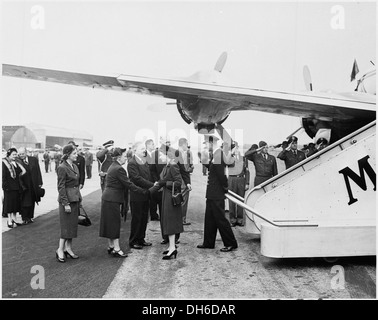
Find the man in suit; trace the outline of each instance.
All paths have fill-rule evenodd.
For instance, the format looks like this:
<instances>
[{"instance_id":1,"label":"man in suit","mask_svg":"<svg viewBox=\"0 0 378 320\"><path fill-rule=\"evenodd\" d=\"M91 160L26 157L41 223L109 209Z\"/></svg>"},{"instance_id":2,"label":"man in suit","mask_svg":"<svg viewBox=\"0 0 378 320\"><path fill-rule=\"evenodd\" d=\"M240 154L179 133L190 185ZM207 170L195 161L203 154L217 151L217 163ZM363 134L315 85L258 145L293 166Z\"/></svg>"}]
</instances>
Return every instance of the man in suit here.
<instances>
[{"instance_id":1,"label":"man in suit","mask_svg":"<svg viewBox=\"0 0 378 320\"><path fill-rule=\"evenodd\" d=\"M113 140L109 140L103 144L103 149L97 152L96 157L99 164L99 169L100 183L102 191L103 192L105 188L105 180L107 171L113 161L112 158L112 154L114 147L114 142Z\"/></svg>"},{"instance_id":2,"label":"man in suit","mask_svg":"<svg viewBox=\"0 0 378 320\"><path fill-rule=\"evenodd\" d=\"M155 145L153 140L152 139L148 139L145 143L146 149L146 160L149 165L150 169L150 172L154 182L158 181L152 174L151 169L152 171L152 166L154 163L154 157ZM151 197L150 201L150 205L149 209L150 217L151 221L158 221L160 220L159 215L157 212L158 208L159 199L157 194L155 194ZM159 207L159 212L160 214L160 205Z\"/></svg>"},{"instance_id":3,"label":"man in suit","mask_svg":"<svg viewBox=\"0 0 378 320\"><path fill-rule=\"evenodd\" d=\"M43 155L43 159L45 166L45 172L47 173L49 172L50 156L49 151L47 150L45 150L45 153Z\"/></svg>"},{"instance_id":4,"label":"man in suit","mask_svg":"<svg viewBox=\"0 0 378 320\"><path fill-rule=\"evenodd\" d=\"M137 193L130 189L130 197L131 217L132 215L129 242L130 247L136 249L141 249L145 246L151 246L152 243L145 241L146 230L148 221L149 203L149 196ZM152 188L154 185L150 172L149 166L145 157L146 150L145 145L141 142L136 142L133 147L134 154L128 163L127 170L131 181L137 186L144 189Z\"/></svg>"},{"instance_id":5,"label":"man in suit","mask_svg":"<svg viewBox=\"0 0 378 320\"><path fill-rule=\"evenodd\" d=\"M57 170L60 164L62 156L62 152L60 148L59 151L58 149L54 156L55 168L55 172L57 172Z\"/></svg>"},{"instance_id":6,"label":"man in suit","mask_svg":"<svg viewBox=\"0 0 378 320\"><path fill-rule=\"evenodd\" d=\"M79 189L82 189L84 185L85 177L85 158L81 155L80 155L78 151L77 156L77 160L73 163L75 163L79 170ZM77 150L78 146L74 141L70 141L69 143L68 141L68 145L71 145L74 146Z\"/></svg>"},{"instance_id":7,"label":"man in suit","mask_svg":"<svg viewBox=\"0 0 378 320\"><path fill-rule=\"evenodd\" d=\"M192 155L189 149L188 142L186 138L180 138L178 142L180 154L180 159L182 159L184 166L185 170L190 174L193 172L194 168ZM186 221L187 211L188 207L189 195L188 187L183 180L183 182L181 185L182 190L181 191L183 195L183 199L184 201L182 205L182 213L183 225L190 225L191 223Z\"/></svg>"},{"instance_id":8,"label":"man in suit","mask_svg":"<svg viewBox=\"0 0 378 320\"><path fill-rule=\"evenodd\" d=\"M210 159L209 164L207 164L209 170L207 187L206 192L206 203L204 227L204 238L203 243L197 246L197 248L204 249L213 249L215 246L215 242L218 229L225 247L219 250L222 252L229 252L235 250L238 246L237 242L234 235L229 222L225 216L225 194L228 190L228 182L227 177L225 174L226 169L225 156L228 152L228 150L222 150L218 144L219 140L217 136L209 136L209 147Z\"/></svg>"},{"instance_id":9,"label":"man in suit","mask_svg":"<svg viewBox=\"0 0 378 320\"><path fill-rule=\"evenodd\" d=\"M87 147L85 151L85 157L84 155L85 161L85 167L87 175L87 179L91 179L92 175L92 169L93 159L93 155L89 150Z\"/></svg>"},{"instance_id":10,"label":"man in suit","mask_svg":"<svg viewBox=\"0 0 378 320\"><path fill-rule=\"evenodd\" d=\"M277 167L276 158L268 153L268 144L264 141L259 141L259 148L253 150L252 148L245 153L245 158L246 158L254 163L256 174L254 182L254 187L268 180L274 176L278 174Z\"/></svg>"},{"instance_id":11,"label":"man in suit","mask_svg":"<svg viewBox=\"0 0 378 320\"><path fill-rule=\"evenodd\" d=\"M300 150L297 149L298 138L294 136L292 136L287 143L286 148L284 143L283 141L282 148L283 149L277 156L277 157L285 162L286 169L287 169L298 163L306 158L306 157L305 153Z\"/></svg>"},{"instance_id":12,"label":"man in suit","mask_svg":"<svg viewBox=\"0 0 378 320\"><path fill-rule=\"evenodd\" d=\"M34 157L29 156L25 148L21 147L18 151L19 161L25 169L26 173L21 178L26 188L23 192L21 196L21 208L20 213L24 224L28 224L33 222L35 206L35 203L39 203L41 199L39 191L43 184L41 172L38 159Z\"/></svg>"}]
</instances>

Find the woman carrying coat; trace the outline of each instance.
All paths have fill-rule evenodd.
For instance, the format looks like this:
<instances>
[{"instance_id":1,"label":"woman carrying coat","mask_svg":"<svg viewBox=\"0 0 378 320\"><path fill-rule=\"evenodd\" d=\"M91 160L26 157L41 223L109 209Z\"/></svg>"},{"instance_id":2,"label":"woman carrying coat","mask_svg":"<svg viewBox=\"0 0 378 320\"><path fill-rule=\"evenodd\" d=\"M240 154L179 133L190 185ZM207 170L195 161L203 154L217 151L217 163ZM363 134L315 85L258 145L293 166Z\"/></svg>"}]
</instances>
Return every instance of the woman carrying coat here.
<instances>
[{"instance_id":1,"label":"woman carrying coat","mask_svg":"<svg viewBox=\"0 0 378 320\"><path fill-rule=\"evenodd\" d=\"M115 148L113 152L113 161L107 171L107 174L105 180L105 188L102 194L101 210L100 229L99 236L108 239L108 253L116 257L120 257L124 258L128 255L122 251L119 243L121 223L121 213L126 214L123 206L127 205L127 200L125 196L129 190L143 194L149 194L149 190L141 188L133 184L129 179L126 171L123 166L127 160L127 149Z\"/></svg>"},{"instance_id":2,"label":"woman carrying coat","mask_svg":"<svg viewBox=\"0 0 378 320\"><path fill-rule=\"evenodd\" d=\"M172 199L172 188L175 194L181 191L181 187L182 179L179 167L176 161L174 149L167 152L167 164L162 171L160 177L159 186L163 186L162 202L161 225L163 236L168 236L169 246L167 250L162 253L166 256L163 256L163 260L168 260L177 256L177 250L175 244L175 235L183 232L182 211L181 205L177 206L173 206Z\"/></svg>"},{"instance_id":3,"label":"woman carrying coat","mask_svg":"<svg viewBox=\"0 0 378 320\"><path fill-rule=\"evenodd\" d=\"M60 219L61 234L59 242L59 246L56 252L56 257L58 262L65 262L65 257L69 256L73 259L79 258L72 250L72 239L77 237L79 208L82 199L79 188L79 176L80 178L79 170L74 163L77 159L77 149L72 145L65 145L63 151L62 162L57 169L59 213Z\"/></svg>"},{"instance_id":4,"label":"woman carrying coat","mask_svg":"<svg viewBox=\"0 0 378 320\"><path fill-rule=\"evenodd\" d=\"M16 148L10 148L7 152L5 157L2 161L2 188L4 193L3 206L3 216L8 218L7 224L8 228L13 228L19 225L16 221L16 216L19 211L20 213L21 205L21 201L22 187L20 181L20 176L24 175L26 171L22 165L16 162L16 160L18 153Z\"/></svg>"}]
</instances>

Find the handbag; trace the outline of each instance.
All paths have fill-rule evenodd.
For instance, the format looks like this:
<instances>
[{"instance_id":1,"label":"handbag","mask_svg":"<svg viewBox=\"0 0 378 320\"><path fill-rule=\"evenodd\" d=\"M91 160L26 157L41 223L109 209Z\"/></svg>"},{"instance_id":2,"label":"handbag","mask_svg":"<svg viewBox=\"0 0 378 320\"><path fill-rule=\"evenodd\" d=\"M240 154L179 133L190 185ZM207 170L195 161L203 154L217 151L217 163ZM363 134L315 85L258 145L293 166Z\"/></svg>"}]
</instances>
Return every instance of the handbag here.
<instances>
[{"instance_id":1,"label":"handbag","mask_svg":"<svg viewBox=\"0 0 378 320\"><path fill-rule=\"evenodd\" d=\"M176 194L174 194L174 183L173 181L172 192L172 202L173 206L181 206L184 201L182 193L180 192Z\"/></svg>"},{"instance_id":2,"label":"handbag","mask_svg":"<svg viewBox=\"0 0 378 320\"><path fill-rule=\"evenodd\" d=\"M91 225L92 224L90 219L87 214L83 206L81 204L79 207L78 224L86 227Z\"/></svg>"}]
</instances>

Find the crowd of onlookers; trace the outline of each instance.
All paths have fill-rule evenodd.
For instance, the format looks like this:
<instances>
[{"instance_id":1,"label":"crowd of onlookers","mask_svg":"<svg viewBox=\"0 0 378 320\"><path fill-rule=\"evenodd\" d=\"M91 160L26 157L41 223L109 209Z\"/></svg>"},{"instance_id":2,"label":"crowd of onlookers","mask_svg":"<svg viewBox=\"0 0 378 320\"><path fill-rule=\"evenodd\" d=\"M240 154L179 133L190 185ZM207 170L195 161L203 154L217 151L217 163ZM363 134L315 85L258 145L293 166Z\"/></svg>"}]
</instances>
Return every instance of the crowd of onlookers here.
<instances>
[{"instance_id":1,"label":"crowd of onlookers","mask_svg":"<svg viewBox=\"0 0 378 320\"><path fill-rule=\"evenodd\" d=\"M46 151L34 157L31 151L24 148L9 148L2 160L3 215L7 219L8 227L13 229L16 225L33 223L35 204L39 202L44 195L41 167L46 174L52 171L51 165L54 161L57 183L61 233L56 257L59 262L65 262L68 256L75 260L79 257L72 251L72 239L77 237L78 216L82 203L81 191L86 179L91 179L93 163L97 160L100 185L102 191L99 236L108 239L108 253L118 257L126 257L120 246L120 224L122 218L126 219L127 212L131 211L131 218L129 244L130 248L139 250L152 244L145 239L148 219L160 221L162 244L167 244L163 259L176 258L180 235L186 226L191 224L186 220L191 183L191 175L194 169L194 160L187 139L181 138L178 142L178 148L173 148L168 140L161 140L156 147L152 139L142 142L136 142L132 148L116 148L112 140L106 142L95 155L88 148L82 149L73 141L53 152ZM216 231L220 231L225 247L220 251L227 252L237 248L237 242L230 227L244 226L243 209L229 201L229 218L225 218L225 193L229 190L243 197L250 186L249 160L256 167L253 182L255 187L278 174L276 157L269 154L270 148L282 148L277 157L284 162L287 170L327 145L327 141L318 141L317 145L311 143L298 150L298 138L292 136L277 146L271 147L264 141L252 145L243 155L235 141L229 146L216 136L210 135L205 141L202 151L197 153L203 168L203 174L208 176L205 217L204 241L197 248L214 248ZM17 212L22 216L22 223L16 221Z\"/></svg>"}]
</instances>

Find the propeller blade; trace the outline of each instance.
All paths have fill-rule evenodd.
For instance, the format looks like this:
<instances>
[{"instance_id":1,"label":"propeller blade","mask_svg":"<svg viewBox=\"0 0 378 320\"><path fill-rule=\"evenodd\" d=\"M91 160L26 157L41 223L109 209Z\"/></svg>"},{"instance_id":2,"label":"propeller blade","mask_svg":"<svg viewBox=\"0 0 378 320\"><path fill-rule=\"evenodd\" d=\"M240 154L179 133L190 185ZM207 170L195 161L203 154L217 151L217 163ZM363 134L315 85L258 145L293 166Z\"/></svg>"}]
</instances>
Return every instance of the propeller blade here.
<instances>
[{"instance_id":1,"label":"propeller blade","mask_svg":"<svg viewBox=\"0 0 378 320\"><path fill-rule=\"evenodd\" d=\"M308 90L306 91L313 91L311 76L309 68L306 64L303 68L303 75L306 89Z\"/></svg>"},{"instance_id":2,"label":"propeller blade","mask_svg":"<svg viewBox=\"0 0 378 320\"><path fill-rule=\"evenodd\" d=\"M221 72L223 69L227 59L227 52L223 52L218 59L215 65L214 70L219 71L217 72Z\"/></svg>"}]
</instances>

